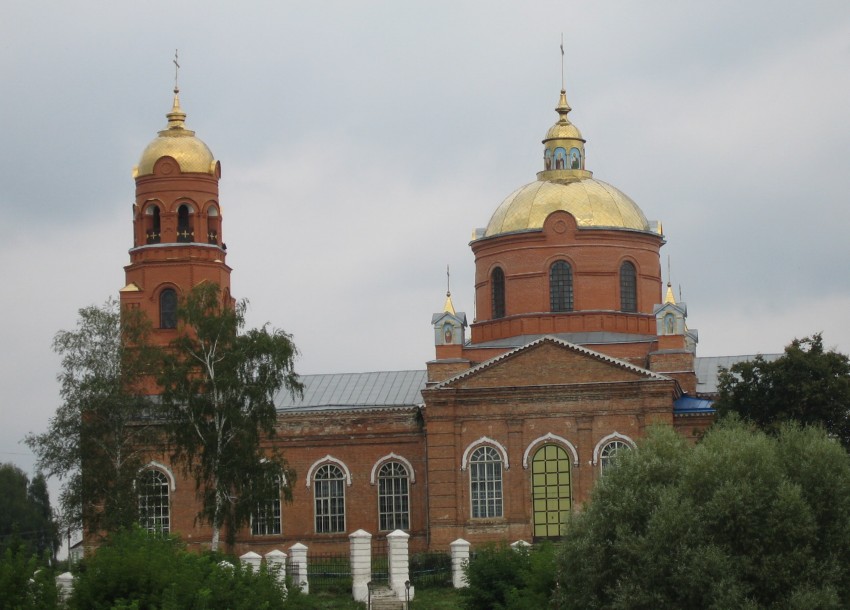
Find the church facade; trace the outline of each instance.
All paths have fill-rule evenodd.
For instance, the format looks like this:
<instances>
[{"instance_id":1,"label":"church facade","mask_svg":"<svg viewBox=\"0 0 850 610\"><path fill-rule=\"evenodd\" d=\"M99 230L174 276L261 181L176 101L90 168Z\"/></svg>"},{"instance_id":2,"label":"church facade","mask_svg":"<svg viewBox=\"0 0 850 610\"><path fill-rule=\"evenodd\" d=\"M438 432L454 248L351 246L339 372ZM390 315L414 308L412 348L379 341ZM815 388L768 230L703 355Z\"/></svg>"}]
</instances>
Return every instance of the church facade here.
<instances>
[{"instance_id":1,"label":"church facade","mask_svg":"<svg viewBox=\"0 0 850 610\"><path fill-rule=\"evenodd\" d=\"M535 180L509 195L469 243L475 260L476 311L471 321L455 308L449 293L442 311L433 314L434 357L421 370L303 376L304 397L279 396L277 434L266 442L280 448L297 475L291 505L274 498L258 507L250 526L236 534L237 552L264 552L299 542L321 552L347 549L349 534L361 528L377 538L399 528L409 533L411 550L446 549L452 541L538 540L558 537L569 512L579 509L618 452L629 451L652 423L671 425L686 438L695 439L712 423L714 411L700 391L711 391L711 363L696 358L697 333L686 325L687 309L662 282L660 252L665 240L660 223L650 223L635 202L611 185L596 179L585 166L585 139L570 119L566 93L562 89L556 111L559 118L544 136L540 171ZM154 323L155 340L167 345L176 332L176 307L180 296L202 281L216 282L231 299L218 184L222 169L207 146L189 130L176 91L167 126L147 147L134 171L133 243L120 296L122 307L142 310ZM144 525L178 533L190 544L210 541L209 529L194 522L197 511L194 484L169 465L167 455L153 455L138 487Z\"/></svg>"}]
</instances>

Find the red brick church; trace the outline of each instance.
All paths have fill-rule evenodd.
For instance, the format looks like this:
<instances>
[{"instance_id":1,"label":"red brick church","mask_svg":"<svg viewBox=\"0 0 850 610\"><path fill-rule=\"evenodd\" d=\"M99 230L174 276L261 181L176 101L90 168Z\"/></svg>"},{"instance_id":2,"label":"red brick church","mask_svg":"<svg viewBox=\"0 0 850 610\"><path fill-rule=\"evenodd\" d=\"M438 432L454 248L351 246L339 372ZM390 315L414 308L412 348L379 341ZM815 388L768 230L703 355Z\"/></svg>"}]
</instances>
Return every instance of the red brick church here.
<instances>
[{"instance_id":1,"label":"red brick church","mask_svg":"<svg viewBox=\"0 0 850 610\"><path fill-rule=\"evenodd\" d=\"M435 353L423 370L303 376L304 399L279 395L278 435L273 439L297 473L292 505L273 500L258 509L250 527L237 534L237 551L264 552L299 542L318 550L342 550L353 531L364 529L377 537L399 528L410 534L411 550L446 549L451 541L534 540L558 536L568 513L580 507L616 453L630 449L650 424L662 422L693 439L713 421L711 402L700 397L713 392L717 359L696 359L697 333L686 325L687 309L662 282L660 250L665 241L660 222L649 222L635 202L611 185L596 179L585 166L585 139L568 117L570 109L563 89L556 109L558 118L543 138L542 168L535 180L511 193L495 210L486 227L476 231L470 244L475 260L476 309L472 321L455 309L449 293L443 309L432 317ZM154 323L157 340L167 344L175 332L178 297L203 280L215 282L229 292L231 270L226 263L223 208L217 189L222 170L208 147L187 128L176 91L167 126L145 149L135 170L134 240L121 297L122 306L142 309ZM151 460L138 491L146 525L180 533L187 542L208 542L210 532L193 521L197 511L194 485L169 466L165 455Z\"/></svg>"}]
</instances>

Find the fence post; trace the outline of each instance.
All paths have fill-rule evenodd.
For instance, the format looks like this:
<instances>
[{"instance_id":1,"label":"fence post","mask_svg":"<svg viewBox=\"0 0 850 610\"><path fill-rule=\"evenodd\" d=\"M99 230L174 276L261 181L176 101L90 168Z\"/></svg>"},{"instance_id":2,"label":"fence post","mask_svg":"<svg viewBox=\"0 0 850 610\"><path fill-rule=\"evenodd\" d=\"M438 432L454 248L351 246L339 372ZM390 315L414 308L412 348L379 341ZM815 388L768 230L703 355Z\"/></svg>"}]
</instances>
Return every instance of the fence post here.
<instances>
[{"instance_id":1,"label":"fence post","mask_svg":"<svg viewBox=\"0 0 850 610\"><path fill-rule=\"evenodd\" d=\"M410 585L409 566L409 535L401 530L396 530L387 535L388 547L388 577L390 586L400 600L409 600L414 598L414 587Z\"/></svg>"},{"instance_id":2,"label":"fence post","mask_svg":"<svg viewBox=\"0 0 850 610\"><path fill-rule=\"evenodd\" d=\"M60 600L65 601L69 598L73 591L73 575L69 572L65 572L56 577L56 583L59 588L59 596Z\"/></svg>"},{"instance_id":3,"label":"fence post","mask_svg":"<svg viewBox=\"0 0 850 610\"><path fill-rule=\"evenodd\" d=\"M528 550L531 546L531 544L523 540L519 540L510 544L511 548L512 548L516 551L524 550Z\"/></svg>"},{"instance_id":4,"label":"fence post","mask_svg":"<svg viewBox=\"0 0 850 610\"><path fill-rule=\"evenodd\" d=\"M372 535L361 529L358 530L349 535L350 543L350 561L352 580L352 593L354 601L365 602L369 599L369 584L371 581L371 541Z\"/></svg>"},{"instance_id":5,"label":"fence post","mask_svg":"<svg viewBox=\"0 0 850 610\"><path fill-rule=\"evenodd\" d=\"M297 574L292 574L293 580L295 585L300 587L301 591L306 594L309 593L307 554L308 547L300 543L296 543L290 547L290 561L297 569Z\"/></svg>"},{"instance_id":6,"label":"fence post","mask_svg":"<svg viewBox=\"0 0 850 610\"><path fill-rule=\"evenodd\" d=\"M462 539L458 539L450 544L452 569L452 582L454 588L463 588L468 587L468 582L464 570L464 566L469 562L470 552L470 543Z\"/></svg>"},{"instance_id":7,"label":"fence post","mask_svg":"<svg viewBox=\"0 0 850 610\"><path fill-rule=\"evenodd\" d=\"M261 565L262 557L258 554L250 550L239 558L244 567L246 567L253 572L258 573Z\"/></svg>"},{"instance_id":8,"label":"fence post","mask_svg":"<svg viewBox=\"0 0 850 610\"><path fill-rule=\"evenodd\" d=\"M286 572L286 562L287 556L285 552L275 549L264 555L268 571L274 575L276 579L285 590Z\"/></svg>"}]
</instances>

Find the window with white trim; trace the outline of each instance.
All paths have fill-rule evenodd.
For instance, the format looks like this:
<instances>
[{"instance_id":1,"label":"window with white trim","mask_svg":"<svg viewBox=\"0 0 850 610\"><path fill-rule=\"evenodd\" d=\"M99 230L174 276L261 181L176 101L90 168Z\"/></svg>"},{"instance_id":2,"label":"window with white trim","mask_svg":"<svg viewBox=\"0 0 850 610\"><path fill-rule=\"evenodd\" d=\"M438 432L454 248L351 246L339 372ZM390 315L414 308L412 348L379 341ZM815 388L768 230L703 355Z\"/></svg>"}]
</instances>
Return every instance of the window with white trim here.
<instances>
[{"instance_id":1,"label":"window with white trim","mask_svg":"<svg viewBox=\"0 0 850 610\"><path fill-rule=\"evenodd\" d=\"M616 464L616 456L621 452L627 451L631 450L631 446L627 443L621 440L612 440L601 448L599 461L600 469L603 473L606 468L610 468Z\"/></svg>"},{"instance_id":2,"label":"window with white trim","mask_svg":"<svg viewBox=\"0 0 850 610\"><path fill-rule=\"evenodd\" d=\"M483 446L476 449L472 454L469 461L471 506L473 518L490 518L501 517L503 513L502 482L502 460L498 452L493 447Z\"/></svg>"},{"instance_id":3,"label":"window with white trim","mask_svg":"<svg viewBox=\"0 0 850 610\"><path fill-rule=\"evenodd\" d=\"M157 470L146 470L141 475L137 483L139 515L139 523L142 528L150 532L169 534L170 526L169 481L165 474Z\"/></svg>"},{"instance_id":4,"label":"window with white trim","mask_svg":"<svg viewBox=\"0 0 850 610\"><path fill-rule=\"evenodd\" d=\"M388 462L381 467L378 476L379 511L379 529L383 531L392 531L397 529L409 530L409 475L405 466L398 462Z\"/></svg>"},{"instance_id":5,"label":"window with white trim","mask_svg":"<svg viewBox=\"0 0 850 610\"><path fill-rule=\"evenodd\" d=\"M345 531L345 478L341 469L333 464L325 464L317 469L313 479L315 506L315 528L317 533L339 533Z\"/></svg>"}]
</instances>

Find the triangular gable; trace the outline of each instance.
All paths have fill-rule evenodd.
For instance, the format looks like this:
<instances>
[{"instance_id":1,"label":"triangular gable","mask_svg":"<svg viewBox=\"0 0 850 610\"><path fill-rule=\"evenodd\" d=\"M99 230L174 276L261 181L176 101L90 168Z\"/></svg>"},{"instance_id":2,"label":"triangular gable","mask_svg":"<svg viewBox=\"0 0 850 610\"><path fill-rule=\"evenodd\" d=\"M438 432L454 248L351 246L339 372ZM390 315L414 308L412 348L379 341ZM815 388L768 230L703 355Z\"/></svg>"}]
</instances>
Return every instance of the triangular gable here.
<instances>
[{"instance_id":1,"label":"triangular gable","mask_svg":"<svg viewBox=\"0 0 850 610\"><path fill-rule=\"evenodd\" d=\"M514 387L592 383L607 383L649 380L672 381L671 379L626 362L550 336L547 336L491 359L440 383L433 389L455 388Z\"/></svg>"}]
</instances>

